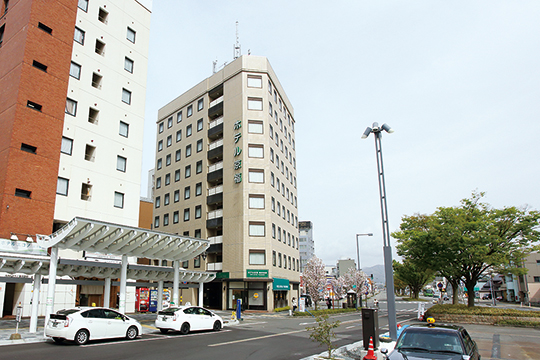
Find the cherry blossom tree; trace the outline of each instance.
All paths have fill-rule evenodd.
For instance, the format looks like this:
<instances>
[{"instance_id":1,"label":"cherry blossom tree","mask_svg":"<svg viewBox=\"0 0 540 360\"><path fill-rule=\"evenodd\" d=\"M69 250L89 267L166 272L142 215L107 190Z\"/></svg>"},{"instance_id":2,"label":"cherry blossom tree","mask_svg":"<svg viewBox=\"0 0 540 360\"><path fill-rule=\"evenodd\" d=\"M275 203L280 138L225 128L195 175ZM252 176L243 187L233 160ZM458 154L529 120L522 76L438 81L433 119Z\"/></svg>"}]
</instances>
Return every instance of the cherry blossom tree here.
<instances>
[{"instance_id":1,"label":"cherry blossom tree","mask_svg":"<svg viewBox=\"0 0 540 360\"><path fill-rule=\"evenodd\" d=\"M345 296L346 292L345 284L344 282L344 278L339 276L336 280L336 278L332 278L330 282L332 286L333 290L334 293L337 299L340 299Z\"/></svg>"},{"instance_id":2,"label":"cherry blossom tree","mask_svg":"<svg viewBox=\"0 0 540 360\"><path fill-rule=\"evenodd\" d=\"M317 310L317 305L319 301L323 300L326 283L326 277L324 263L317 256L313 256L308 262L305 267L303 273L303 278L306 288L307 293L310 295L312 300L315 305L315 310Z\"/></svg>"},{"instance_id":3,"label":"cherry blossom tree","mask_svg":"<svg viewBox=\"0 0 540 360\"><path fill-rule=\"evenodd\" d=\"M367 282L368 277L364 272L355 268L349 268L349 270L342 276L345 289L348 291L352 290L356 293L358 301L361 297L368 289Z\"/></svg>"}]
</instances>

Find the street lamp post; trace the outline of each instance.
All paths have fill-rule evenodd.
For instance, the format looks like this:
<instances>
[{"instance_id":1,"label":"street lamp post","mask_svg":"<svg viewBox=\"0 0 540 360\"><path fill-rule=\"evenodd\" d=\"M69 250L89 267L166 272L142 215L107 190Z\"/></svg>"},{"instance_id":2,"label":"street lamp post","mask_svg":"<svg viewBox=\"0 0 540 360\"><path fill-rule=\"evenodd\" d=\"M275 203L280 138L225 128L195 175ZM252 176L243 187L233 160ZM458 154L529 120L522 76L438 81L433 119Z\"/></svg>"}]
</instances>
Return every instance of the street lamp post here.
<instances>
[{"instance_id":1,"label":"street lamp post","mask_svg":"<svg viewBox=\"0 0 540 360\"><path fill-rule=\"evenodd\" d=\"M387 296L388 312L389 333L391 340L397 340L397 328L396 311L394 289L393 270L392 255L390 243L390 238L388 220L388 216L385 184L383 164L382 149L381 139L383 130L390 134L394 131L386 123L379 127L378 123L374 122L371 128L367 127L362 136L362 140L366 138L372 133L374 134L376 151L381 208L383 236L383 245Z\"/></svg>"},{"instance_id":2,"label":"street lamp post","mask_svg":"<svg viewBox=\"0 0 540 360\"><path fill-rule=\"evenodd\" d=\"M357 253L358 267L358 271L361 271L361 264L360 259L359 244L358 237L361 236L373 236L373 234L371 233L368 233L364 234L356 234ZM362 307L362 295L360 292L359 304L360 302L360 307ZM367 296L366 298L366 305L367 303Z\"/></svg>"}]
</instances>

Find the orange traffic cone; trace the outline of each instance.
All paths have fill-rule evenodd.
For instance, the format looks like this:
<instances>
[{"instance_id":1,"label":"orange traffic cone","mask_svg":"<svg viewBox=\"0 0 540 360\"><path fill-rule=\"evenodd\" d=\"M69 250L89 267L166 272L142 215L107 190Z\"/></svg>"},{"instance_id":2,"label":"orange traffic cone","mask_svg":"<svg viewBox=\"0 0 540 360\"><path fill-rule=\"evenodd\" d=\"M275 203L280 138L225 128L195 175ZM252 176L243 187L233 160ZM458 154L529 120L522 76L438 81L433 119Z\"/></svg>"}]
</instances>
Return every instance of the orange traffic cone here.
<instances>
[{"instance_id":1,"label":"orange traffic cone","mask_svg":"<svg viewBox=\"0 0 540 360\"><path fill-rule=\"evenodd\" d=\"M399 322L397 325L397 330L399 330L403 327L402 326Z\"/></svg>"},{"instance_id":2,"label":"orange traffic cone","mask_svg":"<svg viewBox=\"0 0 540 360\"><path fill-rule=\"evenodd\" d=\"M363 357L363 360L377 360L377 356L374 353L374 349L373 340L371 336L370 335L370 340L369 344L368 351L367 355Z\"/></svg>"}]
</instances>

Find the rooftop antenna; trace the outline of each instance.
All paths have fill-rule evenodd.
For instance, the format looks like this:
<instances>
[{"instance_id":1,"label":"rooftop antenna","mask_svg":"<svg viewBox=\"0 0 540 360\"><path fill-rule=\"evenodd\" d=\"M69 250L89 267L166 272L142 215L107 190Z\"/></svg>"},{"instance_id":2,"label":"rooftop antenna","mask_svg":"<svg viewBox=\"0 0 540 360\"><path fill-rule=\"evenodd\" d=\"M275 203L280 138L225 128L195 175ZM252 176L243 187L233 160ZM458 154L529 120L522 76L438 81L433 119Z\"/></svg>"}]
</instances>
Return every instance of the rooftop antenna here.
<instances>
[{"instance_id":1,"label":"rooftop antenna","mask_svg":"<svg viewBox=\"0 0 540 360\"><path fill-rule=\"evenodd\" d=\"M217 58L214 62L213 60L213 73L214 75L217 71L217 64L218 62Z\"/></svg>"},{"instance_id":2,"label":"rooftop antenna","mask_svg":"<svg viewBox=\"0 0 540 360\"><path fill-rule=\"evenodd\" d=\"M238 26L239 24L237 20L236 23L236 43L233 47L234 51L233 50L233 55L234 59L236 59L241 56L241 47L239 41L239 35Z\"/></svg>"}]
</instances>

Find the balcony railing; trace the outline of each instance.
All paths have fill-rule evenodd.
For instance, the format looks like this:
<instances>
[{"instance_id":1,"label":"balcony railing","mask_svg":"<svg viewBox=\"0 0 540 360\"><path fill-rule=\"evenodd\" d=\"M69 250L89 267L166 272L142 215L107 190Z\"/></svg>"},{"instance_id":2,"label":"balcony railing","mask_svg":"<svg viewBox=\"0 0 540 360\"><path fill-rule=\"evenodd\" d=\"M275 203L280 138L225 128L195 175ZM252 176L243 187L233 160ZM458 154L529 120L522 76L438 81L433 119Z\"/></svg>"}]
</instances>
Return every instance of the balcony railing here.
<instances>
[{"instance_id":1,"label":"balcony railing","mask_svg":"<svg viewBox=\"0 0 540 360\"><path fill-rule=\"evenodd\" d=\"M214 149L220 146L223 146L223 139L219 139L219 140L213 142L208 145L208 149L209 151Z\"/></svg>"},{"instance_id":2,"label":"balcony railing","mask_svg":"<svg viewBox=\"0 0 540 360\"><path fill-rule=\"evenodd\" d=\"M223 116L222 116L210 121L209 125L209 129L210 129L218 125L223 123Z\"/></svg>"},{"instance_id":3,"label":"balcony railing","mask_svg":"<svg viewBox=\"0 0 540 360\"><path fill-rule=\"evenodd\" d=\"M208 196L209 196L221 193L223 192L223 185L219 185L208 189Z\"/></svg>"},{"instance_id":4,"label":"balcony railing","mask_svg":"<svg viewBox=\"0 0 540 360\"><path fill-rule=\"evenodd\" d=\"M221 96L220 97L216 99L211 102L210 101L209 108L214 107L212 106L219 104L217 103L223 102L223 95Z\"/></svg>"},{"instance_id":5,"label":"balcony railing","mask_svg":"<svg viewBox=\"0 0 540 360\"><path fill-rule=\"evenodd\" d=\"M218 170L223 169L223 161L216 163L208 166L208 172L212 172Z\"/></svg>"},{"instance_id":6,"label":"balcony railing","mask_svg":"<svg viewBox=\"0 0 540 360\"><path fill-rule=\"evenodd\" d=\"M223 269L223 263L221 262L217 263L207 263L207 271L222 271Z\"/></svg>"},{"instance_id":7,"label":"balcony railing","mask_svg":"<svg viewBox=\"0 0 540 360\"><path fill-rule=\"evenodd\" d=\"M223 237L222 235L220 236L209 237L208 239L211 245L218 244L224 243L223 242Z\"/></svg>"},{"instance_id":8,"label":"balcony railing","mask_svg":"<svg viewBox=\"0 0 540 360\"><path fill-rule=\"evenodd\" d=\"M216 210L208 212L207 217L207 219L214 219L218 218L223 217L223 209L219 209L217 210Z\"/></svg>"}]
</instances>

